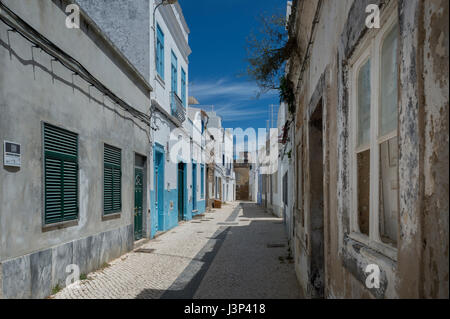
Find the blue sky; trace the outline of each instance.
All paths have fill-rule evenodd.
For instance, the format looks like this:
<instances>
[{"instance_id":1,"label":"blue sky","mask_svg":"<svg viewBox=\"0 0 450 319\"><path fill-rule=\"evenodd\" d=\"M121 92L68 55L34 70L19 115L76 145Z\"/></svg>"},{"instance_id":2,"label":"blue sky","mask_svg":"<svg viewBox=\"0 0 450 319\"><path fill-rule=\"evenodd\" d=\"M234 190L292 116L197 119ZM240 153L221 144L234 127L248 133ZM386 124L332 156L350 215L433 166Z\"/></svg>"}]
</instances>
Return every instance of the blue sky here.
<instances>
[{"instance_id":1,"label":"blue sky","mask_svg":"<svg viewBox=\"0 0 450 319\"><path fill-rule=\"evenodd\" d=\"M286 0L179 0L186 20L191 31L189 41L192 51L189 61L189 95L194 96L198 99L201 105L215 105L214 109L223 119L223 127L232 128L240 127L244 129L249 127L260 128L265 128L269 117L269 104L279 105L279 100L277 92L268 93L256 100L257 87L255 83L242 76L246 69L246 38L254 29L255 33L259 27L258 18L261 14L268 15L276 12L284 14L286 9Z\"/></svg>"}]
</instances>

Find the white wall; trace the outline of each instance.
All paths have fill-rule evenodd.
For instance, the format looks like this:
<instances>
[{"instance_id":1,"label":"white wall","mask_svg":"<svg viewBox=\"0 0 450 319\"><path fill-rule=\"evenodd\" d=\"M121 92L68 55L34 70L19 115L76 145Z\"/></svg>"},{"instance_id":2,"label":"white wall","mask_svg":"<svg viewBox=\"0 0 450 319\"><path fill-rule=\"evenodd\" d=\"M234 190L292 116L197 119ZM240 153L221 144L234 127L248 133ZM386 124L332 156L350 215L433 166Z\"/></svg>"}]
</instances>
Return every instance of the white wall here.
<instances>
[{"instance_id":1,"label":"white wall","mask_svg":"<svg viewBox=\"0 0 450 319\"><path fill-rule=\"evenodd\" d=\"M190 49L186 50L186 46L188 42L188 32L183 25L182 21L178 12L174 5L167 6L159 6L155 15L155 33L151 31L151 61L150 65L151 71L151 83L154 87L153 98L157 100L160 105L170 114L171 71L172 55L172 50L175 54L178 62L178 72L177 89L178 95L181 100L181 69L183 68L186 73L186 105L189 94L188 82L189 83L189 65L188 57L190 53ZM155 63L156 41L155 36L158 24L164 34L164 77L163 81L158 80ZM153 10L155 1L151 0L150 10ZM150 18L153 26L153 16L151 13Z\"/></svg>"},{"instance_id":2,"label":"white wall","mask_svg":"<svg viewBox=\"0 0 450 319\"><path fill-rule=\"evenodd\" d=\"M150 82L154 89L152 93L152 100L156 100L159 105L169 114L171 114L171 74L172 50L177 57L177 92L181 100L181 80L182 68L186 73L186 114L188 110L187 102L189 94L189 65L188 57L191 52L188 43L188 29L184 22L184 19L175 5L169 5L165 6L159 6L155 14L155 32L150 32ZM156 114L159 119L156 123L158 130L153 133L153 140L164 147L166 159L164 175L165 179L164 188L172 190L177 188L177 162L167 161L170 154L172 145L178 142L178 136L181 135L186 147L190 150L190 135L192 130L186 115L186 119L181 128L177 128L174 123L170 121L162 115ZM158 79L155 61L156 43L155 37L158 24L164 34L164 80ZM150 0L150 28L153 28L153 11L156 5L159 1ZM192 185L192 165L187 165L187 186ZM192 188L188 186L188 199L192 199ZM154 169L152 162L151 175L151 179L153 180ZM190 157L184 160L190 161ZM172 132L172 141L170 138ZM152 182L152 190L154 186Z\"/></svg>"}]
</instances>

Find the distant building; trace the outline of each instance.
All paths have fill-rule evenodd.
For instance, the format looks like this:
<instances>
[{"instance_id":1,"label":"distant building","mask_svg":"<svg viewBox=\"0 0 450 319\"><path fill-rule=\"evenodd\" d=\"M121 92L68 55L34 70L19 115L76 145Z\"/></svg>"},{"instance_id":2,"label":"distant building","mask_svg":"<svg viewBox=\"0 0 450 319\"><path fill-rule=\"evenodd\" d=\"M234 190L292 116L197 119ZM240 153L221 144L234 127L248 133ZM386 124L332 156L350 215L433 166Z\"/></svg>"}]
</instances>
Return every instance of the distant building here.
<instances>
[{"instance_id":1,"label":"distant building","mask_svg":"<svg viewBox=\"0 0 450 319\"><path fill-rule=\"evenodd\" d=\"M257 178L256 169L257 165L256 158L256 152L251 153L247 152L242 152L234 162L234 167L236 183L236 200L246 201L250 201L257 202Z\"/></svg>"},{"instance_id":2,"label":"distant building","mask_svg":"<svg viewBox=\"0 0 450 319\"><path fill-rule=\"evenodd\" d=\"M241 201L250 201L250 168L252 164L248 163L248 159L236 160L234 162L234 169L236 180L236 200ZM248 154L246 153L243 155L245 156Z\"/></svg>"},{"instance_id":3,"label":"distant building","mask_svg":"<svg viewBox=\"0 0 450 319\"><path fill-rule=\"evenodd\" d=\"M192 192L193 196L191 200L192 210L192 217L199 215L204 213L206 208L206 177L207 171L206 162L206 143L205 126L208 121L208 115L202 109L191 106L189 108L188 115L189 121L192 127L190 136L192 137L191 141L192 157Z\"/></svg>"},{"instance_id":4,"label":"distant building","mask_svg":"<svg viewBox=\"0 0 450 319\"><path fill-rule=\"evenodd\" d=\"M210 200L210 205L214 207L214 203L224 203L234 201L236 197L235 188L235 177L233 167L233 137L230 131L227 130L222 127L222 119L215 112L211 111L210 112L206 112L208 116L208 122L206 130L208 162L208 192Z\"/></svg>"}]
</instances>

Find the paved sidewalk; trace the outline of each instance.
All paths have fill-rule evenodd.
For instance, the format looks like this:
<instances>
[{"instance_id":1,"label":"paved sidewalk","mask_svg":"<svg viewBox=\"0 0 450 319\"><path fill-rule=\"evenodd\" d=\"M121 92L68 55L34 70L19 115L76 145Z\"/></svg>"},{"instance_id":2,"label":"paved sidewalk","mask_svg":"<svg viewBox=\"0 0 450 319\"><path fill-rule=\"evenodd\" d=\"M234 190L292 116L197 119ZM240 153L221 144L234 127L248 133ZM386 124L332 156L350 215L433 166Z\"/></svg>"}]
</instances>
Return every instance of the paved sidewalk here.
<instances>
[{"instance_id":1,"label":"paved sidewalk","mask_svg":"<svg viewBox=\"0 0 450 319\"><path fill-rule=\"evenodd\" d=\"M293 261L288 259L287 243L282 220L266 213L255 204L245 203L233 203L207 214L201 219L197 219L184 223L133 251L111 262L108 267L88 275L88 279L65 288L50 298L81 298L85 299L96 298L181 298L185 299L192 298L198 299L213 298L300 298L300 292L295 275Z\"/></svg>"}]
</instances>

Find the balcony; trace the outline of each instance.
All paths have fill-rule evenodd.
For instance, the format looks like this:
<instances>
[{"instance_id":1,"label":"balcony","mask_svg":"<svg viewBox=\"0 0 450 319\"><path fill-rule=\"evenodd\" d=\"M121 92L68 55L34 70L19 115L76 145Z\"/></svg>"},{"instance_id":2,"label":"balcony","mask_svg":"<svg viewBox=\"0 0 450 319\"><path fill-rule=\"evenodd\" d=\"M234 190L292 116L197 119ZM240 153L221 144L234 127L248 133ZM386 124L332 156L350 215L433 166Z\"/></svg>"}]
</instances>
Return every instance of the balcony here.
<instances>
[{"instance_id":1,"label":"balcony","mask_svg":"<svg viewBox=\"0 0 450 319\"><path fill-rule=\"evenodd\" d=\"M171 94L171 114L176 118L182 123L185 121L186 115L186 111L184 106L181 100L178 96L177 93L172 91Z\"/></svg>"}]
</instances>

